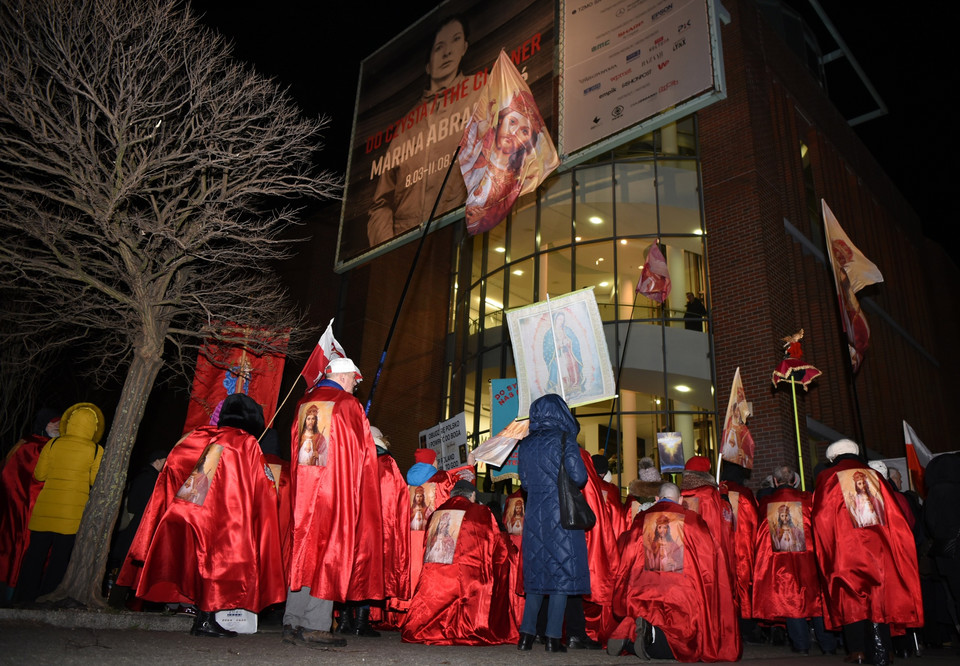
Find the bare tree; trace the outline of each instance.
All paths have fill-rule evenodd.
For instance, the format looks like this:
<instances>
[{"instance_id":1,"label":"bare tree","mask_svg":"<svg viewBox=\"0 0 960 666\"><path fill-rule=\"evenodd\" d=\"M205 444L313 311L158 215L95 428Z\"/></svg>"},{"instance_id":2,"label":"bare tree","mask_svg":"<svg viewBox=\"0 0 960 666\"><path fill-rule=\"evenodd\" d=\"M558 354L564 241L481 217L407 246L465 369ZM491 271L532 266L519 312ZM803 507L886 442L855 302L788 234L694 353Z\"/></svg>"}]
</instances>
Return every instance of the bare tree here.
<instances>
[{"instance_id":1,"label":"bare tree","mask_svg":"<svg viewBox=\"0 0 960 666\"><path fill-rule=\"evenodd\" d=\"M305 118L278 85L233 59L226 41L201 26L186 6L175 0L3 0L0 9L0 270L30 305L17 323L22 335L41 335L44 321L53 321L71 337L72 351L95 359L102 376L125 371L121 397L112 423L101 468L82 520L67 577L53 596L98 606L110 534L119 508L131 452L149 393L163 364L190 364L201 340L215 334L218 322L231 321L253 326L297 327L300 322L268 268L291 250L283 231L296 222L296 202L336 194L338 179L311 166L324 120Z\"/></svg>"}]
</instances>

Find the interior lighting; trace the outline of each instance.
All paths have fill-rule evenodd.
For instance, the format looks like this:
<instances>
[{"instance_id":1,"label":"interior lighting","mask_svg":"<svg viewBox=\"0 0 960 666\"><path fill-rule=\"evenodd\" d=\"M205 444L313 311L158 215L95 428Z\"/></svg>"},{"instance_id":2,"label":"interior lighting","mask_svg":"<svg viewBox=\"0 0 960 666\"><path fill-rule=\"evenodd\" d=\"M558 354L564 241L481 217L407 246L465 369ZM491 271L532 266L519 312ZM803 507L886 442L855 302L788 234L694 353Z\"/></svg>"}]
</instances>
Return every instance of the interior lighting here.
<instances>
[{"instance_id":1,"label":"interior lighting","mask_svg":"<svg viewBox=\"0 0 960 666\"><path fill-rule=\"evenodd\" d=\"M602 224L603 223L603 219L601 217L597 216L592 216L588 218L588 220L591 224L598 225Z\"/></svg>"},{"instance_id":2,"label":"interior lighting","mask_svg":"<svg viewBox=\"0 0 960 666\"><path fill-rule=\"evenodd\" d=\"M685 385L675 385L675 390L681 393L687 393L693 390L689 387Z\"/></svg>"}]
</instances>

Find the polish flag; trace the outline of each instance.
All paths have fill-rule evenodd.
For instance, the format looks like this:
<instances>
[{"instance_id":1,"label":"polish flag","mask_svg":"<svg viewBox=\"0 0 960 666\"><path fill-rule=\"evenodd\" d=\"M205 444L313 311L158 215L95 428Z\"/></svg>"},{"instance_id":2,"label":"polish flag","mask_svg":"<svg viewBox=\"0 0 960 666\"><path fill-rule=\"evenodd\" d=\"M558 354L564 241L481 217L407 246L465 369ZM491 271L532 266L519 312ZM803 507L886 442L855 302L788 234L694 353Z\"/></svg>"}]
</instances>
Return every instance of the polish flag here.
<instances>
[{"instance_id":1,"label":"polish flag","mask_svg":"<svg viewBox=\"0 0 960 666\"><path fill-rule=\"evenodd\" d=\"M340 344L333 335L332 326L334 319L331 319L326 329L320 338L316 346L300 374L304 377L310 387L315 386L321 379L324 371L331 360L338 357L345 358L346 354Z\"/></svg>"},{"instance_id":2,"label":"polish flag","mask_svg":"<svg viewBox=\"0 0 960 666\"><path fill-rule=\"evenodd\" d=\"M924 478L925 468L933 458L933 454L927 448L919 438L911 426L904 419L903 424L907 464L910 472L911 488L917 491L921 496L925 496Z\"/></svg>"}]
</instances>

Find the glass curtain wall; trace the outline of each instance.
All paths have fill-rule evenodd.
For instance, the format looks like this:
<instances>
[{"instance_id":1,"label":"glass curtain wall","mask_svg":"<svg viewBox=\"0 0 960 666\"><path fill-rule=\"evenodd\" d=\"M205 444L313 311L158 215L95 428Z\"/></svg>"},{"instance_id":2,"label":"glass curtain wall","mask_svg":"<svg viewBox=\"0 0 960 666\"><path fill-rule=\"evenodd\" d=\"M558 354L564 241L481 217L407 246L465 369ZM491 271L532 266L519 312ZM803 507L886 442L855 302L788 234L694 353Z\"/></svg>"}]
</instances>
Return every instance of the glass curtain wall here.
<instances>
[{"instance_id":1,"label":"glass curtain wall","mask_svg":"<svg viewBox=\"0 0 960 666\"><path fill-rule=\"evenodd\" d=\"M624 489L637 475L637 460L645 454L657 459L657 433L680 432L686 457L695 454L714 455L718 434L708 318L688 308L690 297L708 305L709 299L695 117L690 117L626 144L605 155L550 178L536 193L520 199L506 221L486 234L464 238L457 250L452 291L448 355L447 418L464 410L473 448L490 436L491 379L517 376L504 311L587 287L594 288L618 385L618 399L576 408L575 413L582 426L579 442L592 453L606 453L615 478ZM658 239L670 271L673 291L663 305L635 293L647 251Z\"/></svg>"}]
</instances>

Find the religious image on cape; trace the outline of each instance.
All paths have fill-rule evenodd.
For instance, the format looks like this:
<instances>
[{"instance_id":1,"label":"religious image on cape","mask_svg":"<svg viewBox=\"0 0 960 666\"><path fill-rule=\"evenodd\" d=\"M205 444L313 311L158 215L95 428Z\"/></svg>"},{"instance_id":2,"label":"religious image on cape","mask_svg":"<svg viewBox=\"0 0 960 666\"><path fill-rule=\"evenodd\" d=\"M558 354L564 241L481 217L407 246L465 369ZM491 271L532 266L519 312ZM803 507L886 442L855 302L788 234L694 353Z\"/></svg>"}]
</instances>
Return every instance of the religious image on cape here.
<instances>
[{"instance_id":1,"label":"religious image on cape","mask_svg":"<svg viewBox=\"0 0 960 666\"><path fill-rule=\"evenodd\" d=\"M305 402L300 408L298 420L298 465L307 467L312 466L326 466L328 457L328 436L330 432L331 417L334 403L321 401Z\"/></svg>"},{"instance_id":2,"label":"religious image on cape","mask_svg":"<svg viewBox=\"0 0 960 666\"><path fill-rule=\"evenodd\" d=\"M411 522L410 526L412 531L421 531L425 530L428 522L435 509L436 484L432 482L428 482L419 486L411 487L409 489L411 501Z\"/></svg>"},{"instance_id":3,"label":"religious image on cape","mask_svg":"<svg viewBox=\"0 0 960 666\"><path fill-rule=\"evenodd\" d=\"M767 519L773 552L804 552L806 548L806 538L803 523L803 510L802 503L798 501L771 502L767 507Z\"/></svg>"},{"instance_id":4,"label":"religious image on cape","mask_svg":"<svg viewBox=\"0 0 960 666\"><path fill-rule=\"evenodd\" d=\"M445 509L437 512L433 517L426 535L424 563L452 564L461 527L465 512L461 510Z\"/></svg>"},{"instance_id":5,"label":"religious image on cape","mask_svg":"<svg viewBox=\"0 0 960 666\"><path fill-rule=\"evenodd\" d=\"M645 553L644 569L650 571L679 573L683 571L684 538L683 540L684 517L682 514L668 513L664 512L657 515L655 520L645 520L643 531L643 541Z\"/></svg>"},{"instance_id":6,"label":"religious image on cape","mask_svg":"<svg viewBox=\"0 0 960 666\"><path fill-rule=\"evenodd\" d=\"M211 444L204 449L191 473L176 494L176 498L202 506L205 500L223 451L223 445Z\"/></svg>"},{"instance_id":7,"label":"religious image on cape","mask_svg":"<svg viewBox=\"0 0 960 666\"><path fill-rule=\"evenodd\" d=\"M884 502L880 488L880 482L876 472L872 470L852 469L837 472L837 476L847 508L855 527L860 528L872 526L880 526L886 524Z\"/></svg>"}]
</instances>

